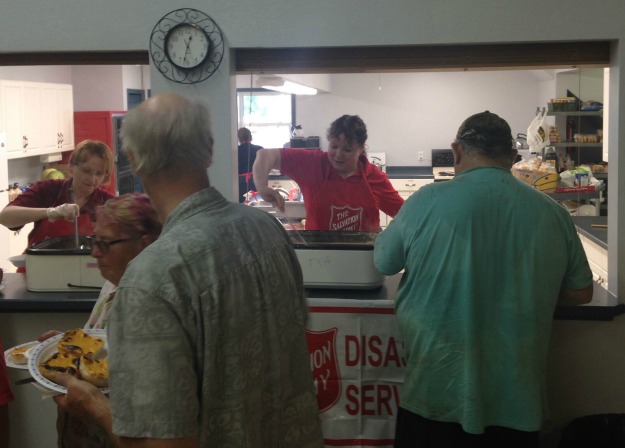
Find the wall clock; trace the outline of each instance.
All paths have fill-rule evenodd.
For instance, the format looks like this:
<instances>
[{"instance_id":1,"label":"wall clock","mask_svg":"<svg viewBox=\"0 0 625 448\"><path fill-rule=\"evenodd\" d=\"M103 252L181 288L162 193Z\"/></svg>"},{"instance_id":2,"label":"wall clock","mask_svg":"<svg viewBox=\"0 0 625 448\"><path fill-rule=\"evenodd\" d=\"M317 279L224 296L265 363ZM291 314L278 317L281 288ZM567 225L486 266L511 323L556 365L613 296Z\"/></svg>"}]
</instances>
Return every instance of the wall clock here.
<instances>
[{"instance_id":1,"label":"wall clock","mask_svg":"<svg viewBox=\"0 0 625 448\"><path fill-rule=\"evenodd\" d=\"M182 8L168 13L159 20L152 31L150 41L150 53L152 61L161 74L172 81L183 84L192 84L206 80L217 70L223 57L224 43L221 31L215 22L207 15L197 10L188 8Z\"/></svg>"}]
</instances>

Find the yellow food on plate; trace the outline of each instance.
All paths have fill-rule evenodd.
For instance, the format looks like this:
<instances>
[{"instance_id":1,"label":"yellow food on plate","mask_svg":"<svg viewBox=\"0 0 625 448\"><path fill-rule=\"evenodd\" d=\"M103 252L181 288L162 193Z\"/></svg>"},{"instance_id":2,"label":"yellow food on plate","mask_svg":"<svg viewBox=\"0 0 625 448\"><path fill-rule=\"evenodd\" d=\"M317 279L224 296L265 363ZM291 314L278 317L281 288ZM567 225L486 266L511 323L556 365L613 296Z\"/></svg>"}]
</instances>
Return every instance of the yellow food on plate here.
<instances>
[{"instance_id":1,"label":"yellow food on plate","mask_svg":"<svg viewBox=\"0 0 625 448\"><path fill-rule=\"evenodd\" d=\"M103 348L105 344L104 340L100 338L92 336L86 333L81 329L75 329L66 332L58 344L58 352L63 353L73 354L76 356L96 357Z\"/></svg>"},{"instance_id":2,"label":"yellow food on plate","mask_svg":"<svg viewBox=\"0 0 625 448\"><path fill-rule=\"evenodd\" d=\"M27 364L28 360L25 353L37 344L37 342L33 342L33 343L12 348L10 353L12 360L15 364L23 365Z\"/></svg>"},{"instance_id":3,"label":"yellow food on plate","mask_svg":"<svg viewBox=\"0 0 625 448\"><path fill-rule=\"evenodd\" d=\"M107 359L96 360L85 357L81 357L79 370L81 379L82 379L100 388L108 387L108 363Z\"/></svg>"},{"instance_id":4,"label":"yellow food on plate","mask_svg":"<svg viewBox=\"0 0 625 448\"><path fill-rule=\"evenodd\" d=\"M103 354L105 341L101 338L87 334L81 329L74 329L64 333L56 344L57 351L38 365L38 370L45 378L56 383L57 375L65 373L86 381L100 388L108 387L108 361L105 357L99 360L98 356Z\"/></svg>"},{"instance_id":5,"label":"yellow food on plate","mask_svg":"<svg viewBox=\"0 0 625 448\"><path fill-rule=\"evenodd\" d=\"M55 353L42 363L39 364L38 368L40 373L46 378L51 381L56 382L56 378L61 374L69 374L78 378L80 358L71 354L59 353Z\"/></svg>"}]
</instances>

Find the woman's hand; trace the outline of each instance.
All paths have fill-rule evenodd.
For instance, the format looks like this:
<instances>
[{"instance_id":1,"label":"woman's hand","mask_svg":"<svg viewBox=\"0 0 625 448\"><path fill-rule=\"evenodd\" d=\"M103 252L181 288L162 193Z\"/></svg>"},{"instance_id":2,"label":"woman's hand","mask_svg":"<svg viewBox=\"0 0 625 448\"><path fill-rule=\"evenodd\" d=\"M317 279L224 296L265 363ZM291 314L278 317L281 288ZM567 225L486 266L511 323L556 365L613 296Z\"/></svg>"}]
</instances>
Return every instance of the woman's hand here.
<instances>
[{"instance_id":1,"label":"woman's hand","mask_svg":"<svg viewBox=\"0 0 625 448\"><path fill-rule=\"evenodd\" d=\"M257 189L259 194L263 200L272 204L272 205L283 213L286 211L284 207L285 201L281 194L277 191L272 188L264 186L258 186L257 184Z\"/></svg>"},{"instance_id":2,"label":"woman's hand","mask_svg":"<svg viewBox=\"0 0 625 448\"><path fill-rule=\"evenodd\" d=\"M63 219L65 220L72 221L79 216L79 205L75 204L66 203L55 207L51 207L47 209L47 215L48 219L52 222Z\"/></svg>"}]
</instances>

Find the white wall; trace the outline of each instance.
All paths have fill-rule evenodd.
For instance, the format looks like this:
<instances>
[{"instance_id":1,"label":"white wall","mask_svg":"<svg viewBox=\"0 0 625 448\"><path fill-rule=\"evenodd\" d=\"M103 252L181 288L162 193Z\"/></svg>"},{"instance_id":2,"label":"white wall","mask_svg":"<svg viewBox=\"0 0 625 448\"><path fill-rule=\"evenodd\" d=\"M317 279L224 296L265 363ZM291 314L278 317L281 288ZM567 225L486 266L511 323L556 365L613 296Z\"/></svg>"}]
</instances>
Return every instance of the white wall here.
<instances>
[{"instance_id":1,"label":"white wall","mask_svg":"<svg viewBox=\"0 0 625 448\"><path fill-rule=\"evenodd\" d=\"M297 96L297 122L302 125L307 136L316 135L322 138L322 148L328 148L325 136L330 123L343 114L359 115L368 126L368 152L387 152L387 165L431 165L430 149L449 148L462 121L471 114L487 110L498 114L508 121L514 134L526 132L538 106L545 107L548 100L553 97L555 88L554 72L549 76L546 71L517 70L511 71L396 73L343 74L331 75L331 92L310 96ZM424 161L417 161L417 151L424 151Z\"/></svg>"},{"instance_id":2,"label":"white wall","mask_svg":"<svg viewBox=\"0 0 625 448\"><path fill-rule=\"evenodd\" d=\"M122 68L122 81L123 101L124 105L122 110L128 110L126 91L129 89L135 89L142 90L145 92L145 96L147 99L147 90L150 89L149 71L149 67L138 65L124 65Z\"/></svg>"},{"instance_id":3,"label":"white wall","mask_svg":"<svg viewBox=\"0 0 625 448\"><path fill-rule=\"evenodd\" d=\"M122 66L110 65L87 65L83 66L73 66L72 70L74 90L74 111L92 111L125 110L125 91L123 88L123 79Z\"/></svg>"},{"instance_id":4,"label":"white wall","mask_svg":"<svg viewBox=\"0 0 625 448\"><path fill-rule=\"evenodd\" d=\"M18 66L4 67L0 66L0 79L14 80L36 82L44 82L68 84L72 84L72 70L71 66Z\"/></svg>"}]
</instances>

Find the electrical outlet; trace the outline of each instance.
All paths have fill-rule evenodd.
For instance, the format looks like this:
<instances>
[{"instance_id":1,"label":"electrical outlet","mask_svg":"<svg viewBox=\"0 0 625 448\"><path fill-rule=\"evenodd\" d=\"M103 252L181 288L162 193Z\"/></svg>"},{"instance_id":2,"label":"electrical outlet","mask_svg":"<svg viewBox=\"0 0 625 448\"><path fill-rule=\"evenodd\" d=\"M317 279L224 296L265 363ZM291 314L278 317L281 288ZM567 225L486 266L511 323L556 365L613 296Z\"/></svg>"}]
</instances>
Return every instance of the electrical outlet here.
<instances>
[{"instance_id":1,"label":"electrical outlet","mask_svg":"<svg viewBox=\"0 0 625 448\"><path fill-rule=\"evenodd\" d=\"M424 155L423 151L419 151L418 154L418 160L421 161L423 160L424 156Z\"/></svg>"}]
</instances>

